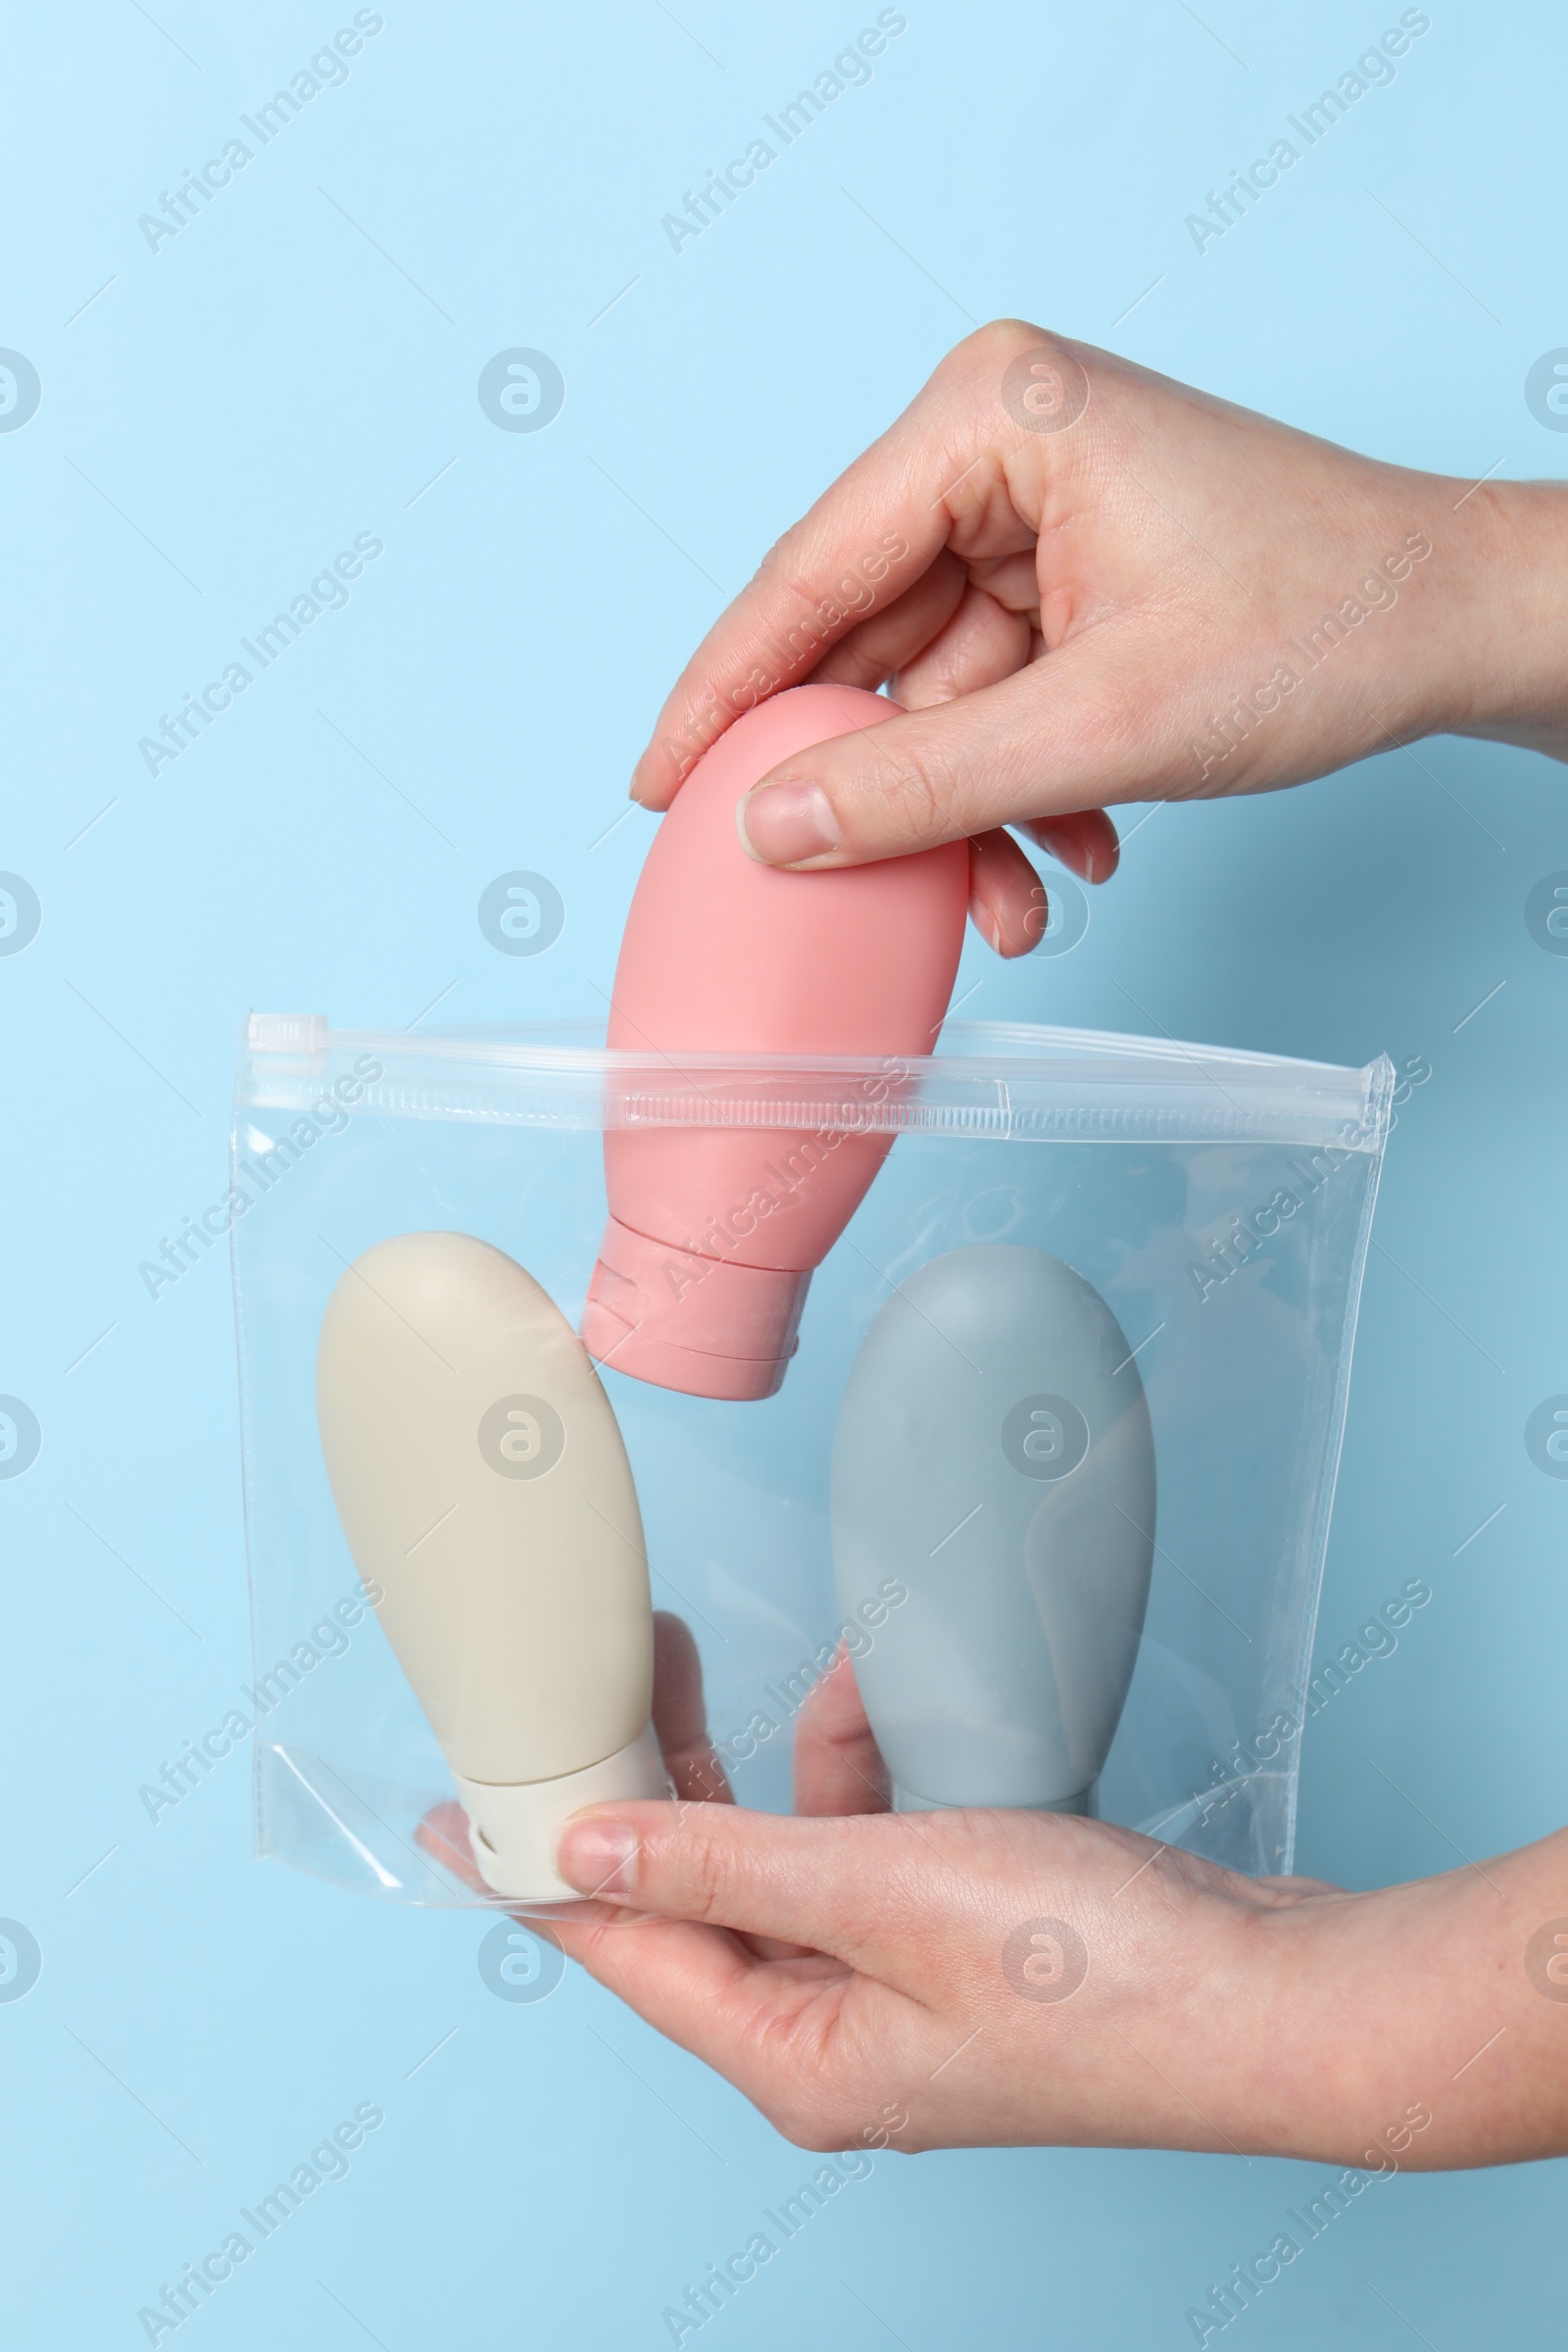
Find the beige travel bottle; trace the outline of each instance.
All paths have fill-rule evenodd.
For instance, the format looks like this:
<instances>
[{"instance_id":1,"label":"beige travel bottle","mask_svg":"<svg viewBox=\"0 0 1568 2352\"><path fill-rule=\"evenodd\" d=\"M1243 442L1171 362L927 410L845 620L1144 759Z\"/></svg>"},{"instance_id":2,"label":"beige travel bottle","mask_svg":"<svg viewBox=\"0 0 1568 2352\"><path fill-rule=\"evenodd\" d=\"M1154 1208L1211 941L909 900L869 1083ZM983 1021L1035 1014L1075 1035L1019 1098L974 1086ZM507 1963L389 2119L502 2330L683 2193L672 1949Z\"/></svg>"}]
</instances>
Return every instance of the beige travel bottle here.
<instances>
[{"instance_id":1,"label":"beige travel bottle","mask_svg":"<svg viewBox=\"0 0 1568 2352\"><path fill-rule=\"evenodd\" d=\"M362 1579L382 1589L377 1615L453 1771L469 1823L473 1859L490 1888L515 1901L572 1897L553 1868L554 1838L566 1818L584 1804L667 1793L651 1726L652 1618L644 1539L633 1480L614 1414L580 1342L543 1289L507 1254L467 1235L436 1232L401 1236L370 1248L340 1278L324 1314L317 1361L318 1415L323 1455L339 1518Z\"/></svg>"}]
</instances>

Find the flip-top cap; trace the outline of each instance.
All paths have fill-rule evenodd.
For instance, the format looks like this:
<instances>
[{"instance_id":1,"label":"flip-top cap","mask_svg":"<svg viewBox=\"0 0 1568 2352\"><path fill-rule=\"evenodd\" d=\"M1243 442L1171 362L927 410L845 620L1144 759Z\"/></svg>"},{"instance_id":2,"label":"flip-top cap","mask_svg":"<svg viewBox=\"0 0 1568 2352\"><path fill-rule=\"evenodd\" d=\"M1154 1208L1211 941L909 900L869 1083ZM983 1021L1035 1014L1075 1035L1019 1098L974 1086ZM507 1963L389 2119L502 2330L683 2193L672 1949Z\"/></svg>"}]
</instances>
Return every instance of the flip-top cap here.
<instances>
[{"instance_id":1,"label":"flip-top cap","mask_svg":"<svg viewBox=\"0 0 1568 2352\"><path fill-rule=\"evenodd\" d=\"M669 1791L657 1740L650 1728L617 1753L575 1772L537 1782L505 1785L476 1783L455 1775L458 1795L468 1817L470 1849L481 1876L493 1891L516 1901L577 1900L581 1892L558 1877L554 1859L555 1841L570 1815L592 1804L666 1796Z\"/></svg>"}]
</instances>

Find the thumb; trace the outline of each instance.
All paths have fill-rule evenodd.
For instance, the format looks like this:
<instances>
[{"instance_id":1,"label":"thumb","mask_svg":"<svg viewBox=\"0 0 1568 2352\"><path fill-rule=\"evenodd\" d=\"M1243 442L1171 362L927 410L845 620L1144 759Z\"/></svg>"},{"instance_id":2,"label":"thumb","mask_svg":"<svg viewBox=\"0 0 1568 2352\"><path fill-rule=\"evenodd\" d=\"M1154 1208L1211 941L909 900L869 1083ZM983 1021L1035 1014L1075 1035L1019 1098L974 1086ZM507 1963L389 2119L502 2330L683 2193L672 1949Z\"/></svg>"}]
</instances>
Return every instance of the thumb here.
<instances>
[{"instance_id":1,"label":"thumb","mask_svg":"<svg viewBox=\"0 0 1568 2352\"><path fill-rule=\"evenodd\" d=\"M739 808L742 840L760 863L812 869L857 864L977 835L990 829L1156 796L1184 770L1179 730L1159 725L1151 739L1149 716L1165 699L1147 647L1103 624L991 686L805 749L781 762L752 788Z\"/></svg>"},{"instance_id":2,"label":"thumb","mask_svg":"<svg viewBox=\"0 0 1568 2352\"><path fill-rule=\"evenodd\" d=\"M607 1904L773 1938L834 1955L870 1974L891 1979L917 1944L937 1891L918 1838L906 1817L789 1818L719 1804L670 1804L648 1801L584 1811L567 1822L558 1841L557 1868L567 1883Z\"/></svg>"}]
</instances>

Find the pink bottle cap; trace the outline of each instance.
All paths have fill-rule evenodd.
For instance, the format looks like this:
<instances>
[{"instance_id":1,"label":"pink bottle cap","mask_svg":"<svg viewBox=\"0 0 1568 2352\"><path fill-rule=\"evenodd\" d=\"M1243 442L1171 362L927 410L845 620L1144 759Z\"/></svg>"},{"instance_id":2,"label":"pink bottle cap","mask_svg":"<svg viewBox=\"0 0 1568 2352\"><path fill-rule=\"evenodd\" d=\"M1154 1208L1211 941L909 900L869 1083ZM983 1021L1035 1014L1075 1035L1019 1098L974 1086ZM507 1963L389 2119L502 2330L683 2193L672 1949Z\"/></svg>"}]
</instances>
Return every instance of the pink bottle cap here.
<instances>
[{"instance_id":1,"label":"pink bottle cap","mask_svg":"<svg viewBox=\"0 0 1568 2352\"><path fill-rule=\"evenodd\" d=\"M582 1325L583 1344L599 1361L648 1382L686 1394L737 1401L762 1399L777 1392L798 1343L797 1332L810 1271L761 1269L713 1258L654 1240L610 1218L589 1290Z\"/></svg>"}]
</instances>

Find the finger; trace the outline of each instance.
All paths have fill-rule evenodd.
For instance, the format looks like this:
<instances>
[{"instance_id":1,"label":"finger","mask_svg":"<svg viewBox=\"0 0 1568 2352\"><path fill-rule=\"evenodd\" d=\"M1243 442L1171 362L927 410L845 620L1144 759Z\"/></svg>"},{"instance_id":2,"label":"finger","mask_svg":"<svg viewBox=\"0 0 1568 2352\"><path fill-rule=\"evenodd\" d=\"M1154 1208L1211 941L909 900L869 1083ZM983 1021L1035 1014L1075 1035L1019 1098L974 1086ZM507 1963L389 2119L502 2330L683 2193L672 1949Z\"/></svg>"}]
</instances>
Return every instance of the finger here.
<instances>
[{"instance_id":1,"label":"finger","mask_svg":"<svg viewBox=\"0 0 1568 2352\"><path fill-rule=\"evenodd\" d=\"M1321 1894L1341 1895L1346 1890L1337 1884L1310 1877L1294 1875L1248 1882L1248 1898L1264 1907L1285 1907Z\"/></svg>"},{"instance_id":2,"label":"finger","mask_svg":"<svg viewBox=\"0 0 1568 2352\"><path fill-rule=\"evenodd\" d=\"M649 808L665 808L694 760L745 710L773 693L806 680L843 637L897 602L927 570L947 542L952 522L949 499L960 495L966 515L982 515L980 556L998 561L1034 545L1035 528L1014 513L998 453L1031 438L1001 404L1000 389L1007 358L1042 341L1039 330L1004 321L956 347L895 424L856 461L776 545L752 580L710 629L673 687L633 775L632 795ZM976 399L979 378L990 396Z\"/></svg>"},{"instance_id":3,"label":"finger","mask_svg":"<svg viewBox=\"0 0 1568 2352\"><path fill-rule=\"evenodd\" d=\"M979 934L998 955L1008 959L1029 954L1039 943L1049 918L1048 893L1031 861L1006 831L999 828L972 837L969 843L970 872L969 916Z\"/></svg>"},{"instance_id":4,"label":"finger","mask_svg":"<svg viewBox=\"0 0 1568 2352\"><path fill-rule=\"evenodd\" d=\"M469 1818L462 1805L450 1800L431 1807L415 1829L415 1842L464 1885L490 1903L494 1901L494 1891L479 1871L471 1850ZM530 1930L558 1937L558 1928L564 1917L589 1923L597 1916L620 1916L605 1906L573 1897L563 1897L548 1905L542 1900L510 1914ZM541 1919L549 1922L548 1929L540 1929Z\"/></svg>"},{"instance_id":5,"label":"finger","mask_svg":"<svg viewBox=\"0 0 1568 2352\"><path fill-rule=\"evenodd\" d=\"M669 1611L654 1611L654 1672L652 1721L677 1798L733 1803L729 1782L708 1734L700 1657L694 1638L684 1621Z\"/></svg>"},{"instance_id":6,"label":"finger","mask_svg":"<svg viewBox=\"0 0 1568 2352\"><path fill-rule=\"evenodd\" d=\"M1004 829L996 829L970 838L970 918L980 935L1002 956L1009 959L1029 953L1039 944L1049 920L1052 887L1049 878L1043 878ZM1107 881L1119 862L1119 842L1114 825L1102 810L1084 810L1056 819L1028 822L1018 828L1051 852L1058 861L1088 883Z\"/></svg>"},{"instance_id":7,"label":"finger","mask_svg":"<svg viewBox=\"0 0 1568 2352\"><path fill-rule=\"evenodd\" d=\"M940 1899L931 1875L944 1869L942 1848L908 1820L890 1816L802 1820L723 1806L672 1806L642 1802L585 1810L566 1824L558 1842L557 1869L566 1882L610 1903L771 1937L829 1954L895 1982L905 1973L930 1903Z\"/></svg>"},{"instance_id":8,"label":"finger","mask_svg":"<svg viewBox=\"0 0 1568 2352\"><path fill-rule=\"evenodd\" d=\"M947 517L936 505L919 512L921 500L905 460L894 453L902 431L897 427L857 462L771 552L753 580L703 640L667 699L632 777L631 796L649 808L665 808L695 760L747 708L808 677L849 631L894 604L919 581L947 543Z\"/></svg>"},{"instance_id":9,"label":"finger","mask_svg":"<svg viewBox=\"0 0 1568 2352\"><path fill-rule=\"evenodd\" d=\"M854 627L834 645L810 673L810 682L848 683L873 692L942 633L964 598L966 579L965 567L947 550L941 550L920 579L885 610Z\"/></svg>"},{"instance_id":10,"label":"finger","mask_svg":"<svg viewBox=\"0 0 1568 2352\"><path fill-rule=\"evenodd\" d=\"M1103 809L1085 809L1054 817L1026 820L1018 827L1083 881L1093 884L1104 883L1115 872L1119 862L1120 844L1116 826Z\"/></svg>"},{"instance_id":11,"label":"finger","mask_svg":"<svg viewBox=\"0 0 1568 2352\"><path fill-rule=\"evenodd\" d=\"M1179 732L1150 727L1151 664L1132 632L1111 645L1109 627L1095 629L989 688L935 707L898 713L876 727L809 747L782 761L753 788L741 805L740 820L750 849L763 862L807 869L861 863L983 832L1002 824L1054 820L1120 801L1152 797L1183 778Z\"/></svg>"},{"instance_id":12,"label":"finger","mask_svg":"<svg viewBox=\"0 0 1568 2352\"><path fill-rule=\"evenodd\" d=\"M945 626L898 669L894 699L907 709L929 707L999 682L1025 665L1030 657L1032 633L1028 614L1009 610L982 588L970 584Z\"/></svg>"},{"instance_id":13,"label":"finger","mask_svg":"<svg viewBox=\"0 0 1568 2352\"><path fill-rule=\"evenodd\" d=\"M797 1816L844 1816L887 1812L891 1805L889 1776L865 1713L847 1647L842 1646L834 1665L811 1690L798 1715L794 1753L794 1805Z\"/></svg>"},{"instance_id":14,"label":"finger","mask_svg":"<svg viewBox=\"0 0 1568 2352\"><path fill-rule=\"evenodd\" d=\"M511 1914L532 1933L557 1941L569 1958L580 1959L592 1949L590 1930L609 1920L624 1926L629 1916L600 1901L563 1898L553 1902L537 1902ZM416 1842L447 1871L476 1894L487 1898L493 1893L472 1857L467 1815L459 1803L447 1802L431 1808L415 1830ZM736 1936L727 1938L736 1952L761 1961L808 1957L808 1948L781 1939ZM710 1936L723 1931L692 1930L693 1936ZM670 1930L682 1923L659 1922ZM600 1969L601 1981L611 1982ZM718 1801L734 1802L728 1795Z\"/></svg>"},{"instance_id":15,"label":"finger","mask_svg":"<svg viewBox=\"0 0 1568 2352\"><path fill-rule=\"evenodd\" d=\"M652 1720L664 1764L678 1799L734 1803L729 1782L707 1732L700 1655L688 1626L671 1612L654 1611L654 1675ZM461 1804L450 1801L432 1807L416 1829L416 1841L447 1870L480 1893L489 1891L472 1858L468 1818Z\"/></svg>"},{"instance_id":16,"label":"finger","mask_svg":"<svg viewBox=\"0 0 1568 2352\"><path fill-rule=\"evenodd\" d=\"M665 1768L679 1800L734 1804L729 1779L708 1734L700 1658L695 1640L684 1621L668 1611L654 1611L655 1662L652 1718ZM741 1939L758 1958L795 1957L801 1946L758 1936Z\"/></svg>"}]
</instances>

